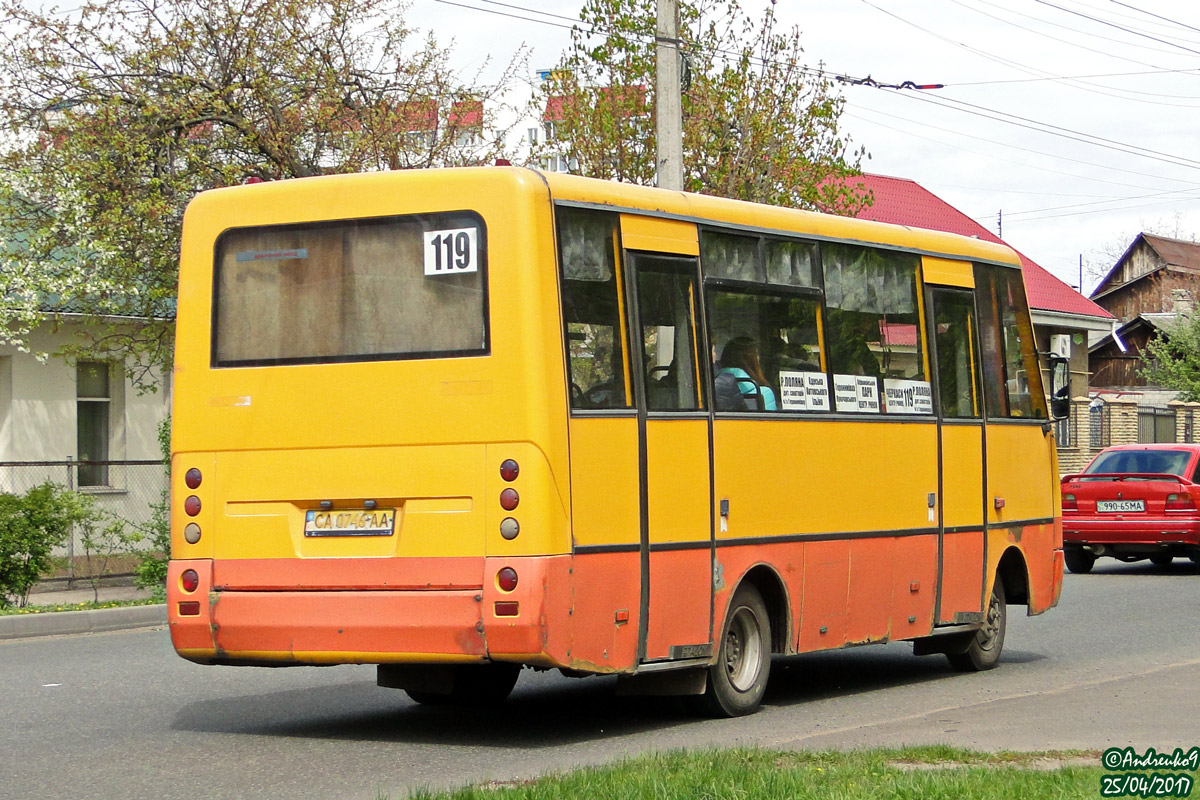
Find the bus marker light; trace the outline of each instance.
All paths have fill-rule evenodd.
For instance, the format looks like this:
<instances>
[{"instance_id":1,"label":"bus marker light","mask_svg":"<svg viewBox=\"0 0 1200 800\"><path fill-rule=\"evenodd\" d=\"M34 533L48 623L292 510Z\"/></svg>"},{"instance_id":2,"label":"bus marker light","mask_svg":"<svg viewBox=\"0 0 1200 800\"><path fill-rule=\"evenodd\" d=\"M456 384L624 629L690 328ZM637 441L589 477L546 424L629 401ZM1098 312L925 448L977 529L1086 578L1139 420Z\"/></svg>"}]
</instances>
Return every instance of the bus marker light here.
<instances>
[{"instance_id":1,"label":"bus marker light","mask_svg":"<svg viewBox=\"0 0 1200 800\"><path fill-rule=\"evenodd\" d=\"M188 516L197 516L201 510L201 501L197 496L191 495L184 501L184 510Z\"/></svg>"},{"instance_id":2,"label":"bus marker light","mask_svg":"<svg viewBox=\"0 0 1200 800\"><path fill-rule=\"evenodd\" d=\"M200 612L200 603L197 601L182 601L178 603L178 610L179 616L199 616Z\"/></svg>"},{"instance_id":3,"label":"bus marker light","mask_svg":"<svg viewBox=\"0 0 1200 800\"><path fill-rule=\"evenodd\" d=\"M507 459L500 465L500 473L502 478L506 481L510 482L516 479L519 474L519 465L515 460Z\"/></svg>"},{"instance_id":4,"label":"bus marker light","mask_svg":"<svg viewBox=\"0 0 1200 800\"><path fill-rule=\"evenodd\" d=\"M514 518L508 517L503 520L500 525L500 531L503 538L507 540L512 540L518 535L520 529L519 524Z\"/></svg>"},{"instance_id":5,"label":"bus marker light","mask_svg":"<svg viewBox=\"0 0 1200 800\"><path fill-rule=\"evenodd\" d=\"M494 604L494 614L498 617L514 617L519 615L519 601L496 601Z\"/></svg>"},{"instance_id":6,"label":"bus marker light","mask_svg":"<svg viewBox=\"0 0 1200 800\"><path fill-rule=\"evenodd\" d=\"M510 567L503 567L497 574L497 584L502 591L509 592L513 591L517 587L518 581L518 577L516 571Z\"/></svg>"},{"instance_id":7,"label":"bus marker light","mask_svg":"<svg viewBox=\"0 0 1200 800\"><path fill-rule=\"evenodd\" d=\"M183 590L188 593L195 592L199 585L199 577L195 570L188 569L182 572L180 578L180 583Z\"/></svg>"},{"instance_id":8,"label":"bus marker light","mask_svg":"<svg viewBox=\"0 0 1200 800\"><path fill-rule=\"evenodd\" d=\"M507 511L511 511L515 509L519 502L519 496L515 489L507 488L500 494L500 504L503 509Z\"/></svg>"},{"instance_id":9,"label":"bus marker light","mask_svg":"<svg viewBox=\"0 0 1200 800\"><path fill-rule=\"evenodd\" d=\"M200 486L202 481L202 476L201 471L195 468L190 468L185 474L185 483L188 488L194 490Z\"/></svg>"},{"instance_id":10,"label":"bus marker light","mask_svg":"<svg viewBox=\"0 0 1200 800\"><path fill-rule=\"evenodd\" d=\"M187 525L184 530L184 539L190 544L196 544L201 537L201 528L194 522Z\"/></svg>"}]
</instances>

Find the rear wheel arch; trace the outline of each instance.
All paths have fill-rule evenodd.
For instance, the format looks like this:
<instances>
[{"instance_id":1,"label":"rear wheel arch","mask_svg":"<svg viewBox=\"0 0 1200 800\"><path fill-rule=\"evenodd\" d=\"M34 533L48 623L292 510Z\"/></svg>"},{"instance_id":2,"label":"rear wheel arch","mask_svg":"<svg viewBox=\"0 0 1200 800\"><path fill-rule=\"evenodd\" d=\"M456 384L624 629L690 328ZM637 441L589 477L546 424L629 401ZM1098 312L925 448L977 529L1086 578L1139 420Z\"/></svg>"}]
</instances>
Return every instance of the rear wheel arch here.
<instances>
[{"instance_id":1,"label":"rear wheel arch","mask_svg":"<svg viewBox=\"0 0 1200 800\"><path fill-rule=\"evenodd\" d=\"M1007 605L1029 605L1029 578L1028 567L1024 556L1019 548L1009 546L1002 556L997 567L997 580L1002 581L1006 598Z\"/></svg>"},{"instance_id":2,"label":"rear wheel arch","mask_svg":"<svg viewBox=\"0 0 1200 800\"><path fill-rule=\"evenodd\" d=\"M754 586L758 591L766 607L771 629L771 653L786 654L791 652L791 631L792 615L786 586L774 568L766 564L760 563L749 569L739 582L738 587L730 594L730 598L736 595L736 589L747 584Z\"/></svg>"}]
</instances>

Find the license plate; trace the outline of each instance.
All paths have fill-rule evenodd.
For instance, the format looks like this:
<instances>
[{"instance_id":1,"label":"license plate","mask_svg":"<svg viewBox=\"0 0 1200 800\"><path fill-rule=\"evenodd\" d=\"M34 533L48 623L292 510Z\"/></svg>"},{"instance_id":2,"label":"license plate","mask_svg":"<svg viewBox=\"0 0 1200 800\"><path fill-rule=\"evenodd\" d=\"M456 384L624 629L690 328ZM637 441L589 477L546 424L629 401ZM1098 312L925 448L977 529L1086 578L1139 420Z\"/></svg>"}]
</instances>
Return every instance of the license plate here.
<instances>
[{"instance_id":1,"label":"license plate","mask_svg":"<svg viewBox=\"0 0 1200 800\"><path fill-rule=\"evenodd\" d=\"M1144 500L1123 500L1097 501L1097 512L1144 512Z\"/></svg>"},{"instance_id":2,"label":"license plate","mask_svg":"<svg viewBox=\"0 0 1200 800\"><path fill-rule=\"evenodd\" d=\"M393 535L396 509L392 508L378 508L374 509L348 509L324 511L310 510L306 512L304 534L307 537L374 536L389 536Z\"/></svg>"}]
</instances>

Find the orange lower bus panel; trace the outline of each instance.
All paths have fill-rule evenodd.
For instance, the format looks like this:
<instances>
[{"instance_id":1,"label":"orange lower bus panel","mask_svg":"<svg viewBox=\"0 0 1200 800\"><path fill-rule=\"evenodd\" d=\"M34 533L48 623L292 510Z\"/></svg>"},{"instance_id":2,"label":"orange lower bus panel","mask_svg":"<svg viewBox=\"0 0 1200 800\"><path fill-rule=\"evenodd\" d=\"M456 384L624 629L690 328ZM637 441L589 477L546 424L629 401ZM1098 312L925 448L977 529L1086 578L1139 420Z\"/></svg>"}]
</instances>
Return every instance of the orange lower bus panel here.
<instances>
[{"instance_id":1,"label":"orange lower bus panel","mask_svg":"<svg viewBox=\"0 0 1200 800\"><path fill-rule=\"evenodd\" d=\"M565 656L571 591L569 556L538 558L476 559L473 574L485 576L483 588L455 589L253 590L214 588L214 575L266 575L268 564L261 561L230 567L230 563L207 560L172 561L168 579L169 617L173 643L182 657L201 662L302 664L481 661L489 658L557 666ZM318 583L343 582L363 565L326 561L328 575ZM279 560L273 581L278 585L291 581L308 567L289 560ZM502 592L493 576L508 565L521 577L514 592ZM200 576L197 590L185 593L179 576L189 568ZM562 641L551 641L546 630L563 630ZM497 614L497 602L509 605Z\"/></svg>"}]
</instances>

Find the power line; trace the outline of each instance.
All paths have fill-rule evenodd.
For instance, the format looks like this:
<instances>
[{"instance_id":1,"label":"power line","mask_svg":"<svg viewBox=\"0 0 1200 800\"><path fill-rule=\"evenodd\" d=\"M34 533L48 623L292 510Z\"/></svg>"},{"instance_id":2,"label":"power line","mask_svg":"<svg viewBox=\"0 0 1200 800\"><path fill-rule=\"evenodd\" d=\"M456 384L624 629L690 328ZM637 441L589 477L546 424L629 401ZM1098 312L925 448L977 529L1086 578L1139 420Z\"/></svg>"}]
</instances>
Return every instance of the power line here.
<instances>
[{"instance_id":1,"label":"power line","mask_svg":"<svg viewBox=\"0 0 1200 800\"><path fill-rule=\"evenodd\" d=\"M1025 65L1008 58L987 52L962 42L956 41L885 9L868 0L860 0L866 5L896 20L919 30L926 34L973 54L1029 74L1038 74L1052 78L1064 79L1061 76L1056 76L1043 70ZM1146 100L1124 96L1085 85L1077 87L1087 91L1128 101L1175 107L1197 107L1189 104L1177 104ZM969 9L993 18L993 15L973 9ZM1006 21L996 17L1001 23Z\"/></svg>"},{"instance_id":2,"label":"power line","mask_svg":"<svg viewBox=\"0 0 1200 800\"><path fill-rule=\"evenodd\" d=\"M1165 44L1169 46L1195 54L1200 55L1200 50L1193 49L1152 35L1122 26L1115 23L1058 5L1047 0L1035 0L1037 3L1111 27L1133 35L1142 37Z\"/></svg>"},{"instance_id":3,"label":"power line","mask_svg":"<svg viewBox=\"0 0 1200 800\"><path fill-rule=\"evenodd\" d=\"M1177 26L1200 32L1200 28L1195 27L1154 13L1138 7L1116 0L1109 0L1116 4L1132 10L1167 22Z\"/></svg>"},{"instance_id":4,"label":"power line","mask_svg":"<svg viewBox=\"0 0 1200 800\"><path fill-rule=\"evenodd\" d=\"M1067 80L1078 80L1094 78L1129 77L1168 74L1189 74L1200 75L1200 67L1190 69L1159 69L1144 71L1116 73L1103 73L1074 76L1039 77L1015 79L1002 79L982 81L960 82L951 82L946 84L947 87L957 87L1036 82ZM1154 96L1168 96L1149 93L1145 93Z\"/></svg>"},{"instance_id":5,"label":"power line","mask_svg":"<svg viewBox=\"0 0 1200 800\"><path fill-rule=\"evenodd\" d=\"M1065 161L1098 168L1110 173L1119 172L1187 184L1191 187L1200 187L1200 183L1187 181L1182 179L1148 175L1143 171L1118 168L1066 156L1052 155L1043 151L999 141L907 118L873 109L859 107L860 110L954 135L959 137L972 139L1060 161ZM926 137L872 120L864 120L870 123L945 146L950 147L1008 163L1014 163L1041 171L1094 182L1129 188L1153 191L1159 188L1155 187L1100 178L1043 167L1035 167L1025 162L1016 161L991 154L984 153ZM858 118L853 112L845 112L849 117Z\"/></svg>"}]
</instances>

